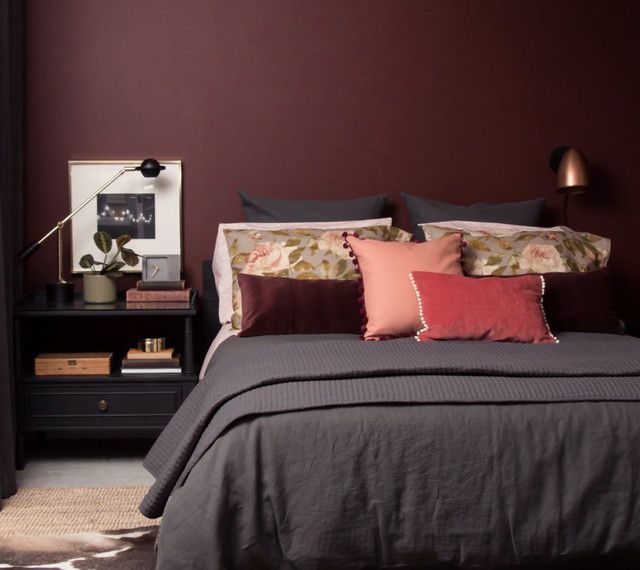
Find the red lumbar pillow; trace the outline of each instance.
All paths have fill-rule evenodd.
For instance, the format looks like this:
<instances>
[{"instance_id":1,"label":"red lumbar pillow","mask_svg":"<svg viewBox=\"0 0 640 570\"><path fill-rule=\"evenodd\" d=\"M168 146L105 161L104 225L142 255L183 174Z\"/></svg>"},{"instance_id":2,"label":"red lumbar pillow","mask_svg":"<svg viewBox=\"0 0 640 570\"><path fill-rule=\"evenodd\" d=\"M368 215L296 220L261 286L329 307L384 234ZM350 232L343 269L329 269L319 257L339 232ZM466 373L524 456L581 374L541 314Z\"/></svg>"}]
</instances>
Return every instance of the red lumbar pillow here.
<instances>
[{"instance_id":1,"label":"red lumbar pillow","mask_svg":"<svg viewBox=\"0 0 640 570\"><path fill-rule=\"evenodd\" d=\"M410 277L418 300L422 327L416 334L417 341L440 340L469 340L506 341L532 343L553 343L558 342L551 332L547 323L542 302L546 282L542 276L527 275L506 279L498 277L481 279L454 275L424 272L412 272Z\"/></svg>"},{"instance_id":2,"label":"red lumbar pillow","mask_svg":"<svg viewBox=\"0 0 640 570\"><path fill-rule=\"evenodd\" d=\"M282 277L270 277L245 274L239 274L238 279L242 302L242 329L238 336L242 337L264 335L293 334L359 333L361 320L359 300L360 292L359 282L354 280L336 280L330 279L304 280Z\"/></svg>"}]
</instances>

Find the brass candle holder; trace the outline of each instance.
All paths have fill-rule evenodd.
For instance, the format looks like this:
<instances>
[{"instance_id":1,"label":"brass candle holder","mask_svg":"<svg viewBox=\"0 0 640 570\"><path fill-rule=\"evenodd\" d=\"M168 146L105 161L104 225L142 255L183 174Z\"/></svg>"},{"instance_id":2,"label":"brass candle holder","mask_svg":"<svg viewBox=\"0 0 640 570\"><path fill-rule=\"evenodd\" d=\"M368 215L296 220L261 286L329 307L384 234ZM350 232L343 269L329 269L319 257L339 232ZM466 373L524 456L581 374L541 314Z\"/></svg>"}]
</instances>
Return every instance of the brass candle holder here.
<instances>
[{"instance_id":1,"label":"brass candle holder","mask_svg":"<svg viewBox=\"0 0 640 570\"><path fill-rule=\"evenodd\" d=\"M138 349L145 352L158 352L166 349L166 337L158 337L156 338L146 338L138 340Z\"/></svg>"}]
</instances>

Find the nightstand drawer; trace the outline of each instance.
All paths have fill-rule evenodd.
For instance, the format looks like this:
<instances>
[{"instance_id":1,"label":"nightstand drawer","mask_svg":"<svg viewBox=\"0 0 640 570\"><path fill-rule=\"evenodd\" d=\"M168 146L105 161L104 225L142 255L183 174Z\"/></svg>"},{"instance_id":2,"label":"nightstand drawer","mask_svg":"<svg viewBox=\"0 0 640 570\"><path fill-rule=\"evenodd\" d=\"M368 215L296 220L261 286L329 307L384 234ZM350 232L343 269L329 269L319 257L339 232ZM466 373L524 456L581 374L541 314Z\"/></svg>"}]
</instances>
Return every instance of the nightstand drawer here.
<instances>
[{"instance_id":1,"label":"nightstand drawer","mask_svg":"<svg viewBox=\"0 0 640 570\"><path fill-rule=\"evenodd\" d=\"M49 386L30 383L25 387L25 422L27 429L62 429L76 427L89 428L118 428L125 427L156 428L160 429L166 425L178 408L182 400L182 383L165 382L156 384L128 382L102 382L93 384L89 382L78 383L58 383Z\"/></svg>"}]
</instances>

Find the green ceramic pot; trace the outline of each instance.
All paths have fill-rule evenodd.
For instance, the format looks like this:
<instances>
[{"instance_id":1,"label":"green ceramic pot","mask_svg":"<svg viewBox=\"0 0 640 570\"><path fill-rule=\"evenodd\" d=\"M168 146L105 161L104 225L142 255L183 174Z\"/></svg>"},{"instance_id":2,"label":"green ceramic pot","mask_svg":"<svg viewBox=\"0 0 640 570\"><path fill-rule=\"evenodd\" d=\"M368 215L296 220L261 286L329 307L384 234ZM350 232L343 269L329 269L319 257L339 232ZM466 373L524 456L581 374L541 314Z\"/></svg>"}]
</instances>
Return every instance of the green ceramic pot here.
<instances>
[{"instance_id":1,"label":"green ceramic pot","mask_svg":"<svg viewBox=\"0 0 640 570\"><path fill-rule=\"evenodd\" d=\"M83 274L83 294L85 303L93 303L102 304L115 302L117 298L117 278L99 274Z\"/></svg>"}]
</instances>

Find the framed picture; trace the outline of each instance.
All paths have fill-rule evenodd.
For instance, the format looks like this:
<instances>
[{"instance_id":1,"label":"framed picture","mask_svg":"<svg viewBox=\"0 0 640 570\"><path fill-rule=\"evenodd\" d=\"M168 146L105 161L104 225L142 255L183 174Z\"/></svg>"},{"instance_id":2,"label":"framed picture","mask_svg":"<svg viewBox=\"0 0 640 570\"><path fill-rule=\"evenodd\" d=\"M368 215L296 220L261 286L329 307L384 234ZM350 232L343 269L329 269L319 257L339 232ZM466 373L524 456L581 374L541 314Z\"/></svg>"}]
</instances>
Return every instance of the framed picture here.
<instances>
[{"instance_id":1,"label":"framed picture","mask_svg":"<svg viewBox=\"0 0 640 570\"><path fill-rule=\"evenodd\" d=\"M71 223L71 237L72 273L82 273L88 271L80 267L79 261L82 256L89 253L100 260L103 255L94 244L93 236L96 231L104 231L114 238L121 234L130 234L132 239L128 246L141 256L161 254L181 255L181 207L182 165L180 160L160 160L166 168L157 178L146 178L136 171L125 173L73 217ZM72 210L77 207L124 166L138 166L142 160L113 161L109 160L83 161L69 161L69 184ZM134 267L124 267L123 271L133 273L141 271L141 263Z\"/></svg>"}]
</instances>

